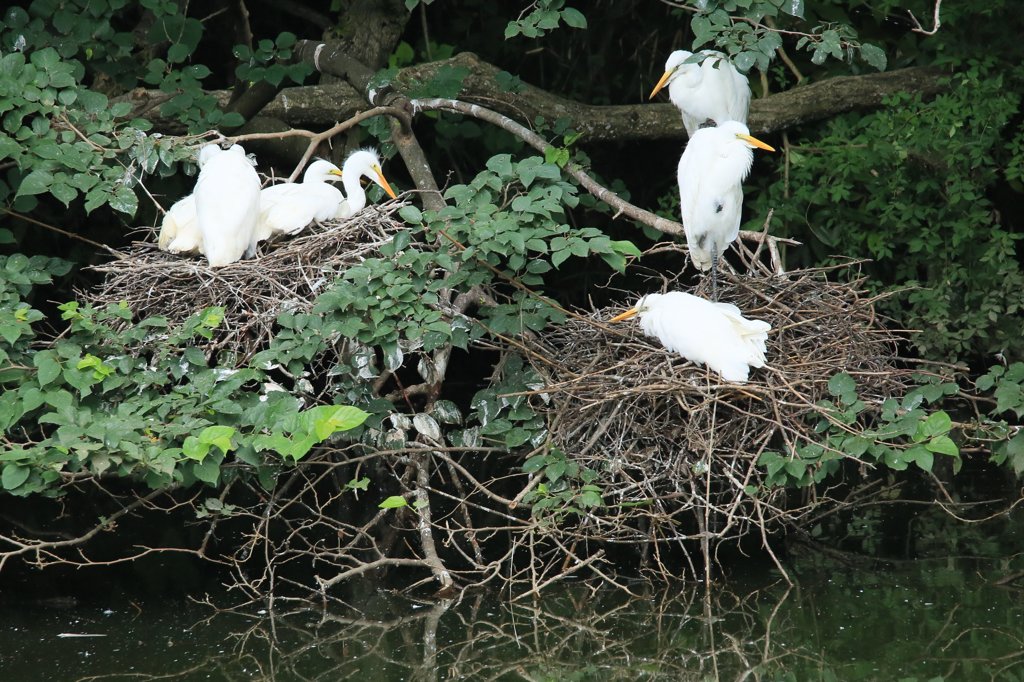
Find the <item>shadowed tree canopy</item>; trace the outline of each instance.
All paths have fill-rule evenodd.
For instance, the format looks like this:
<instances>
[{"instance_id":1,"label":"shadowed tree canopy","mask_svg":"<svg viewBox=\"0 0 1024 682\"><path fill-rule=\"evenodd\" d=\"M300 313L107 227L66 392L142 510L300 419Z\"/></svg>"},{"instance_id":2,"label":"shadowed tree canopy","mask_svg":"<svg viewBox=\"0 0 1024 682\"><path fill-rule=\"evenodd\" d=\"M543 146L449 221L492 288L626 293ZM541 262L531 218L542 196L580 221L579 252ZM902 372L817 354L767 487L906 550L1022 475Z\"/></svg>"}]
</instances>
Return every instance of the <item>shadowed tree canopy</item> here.
<instances>
[{"instance_id":1,"label":"shadowed tree canopy","mask_svg":"<svg viewBox=\"0 0 1024 682\"><path fill-rule=\"evenodd\" d=\"M385 574L448 596L466 585L494 585L521 599L568 578L588 577L634 595L634 579L711 578L729 552L759 552L787 576L781 542L793 536L846 541L895 501L949 505L956 520L973 515L960 471L996 470L1002 478L980 497L1017 505L1016 476L1024 470L1024 303L1023 55L1016 0L950 5L938 0L599 0L372 0L160 2L18 0L5 10L0 32L0 430L0 570L22 558L36 567L106 565L171 552L215 564L252 603L280 590L326 600L354 578ZM759 155L733 201L742 231L721 257L722 300L769 326L764 360L740 386L610 319L642 294L673 289L711 296L685 251L676 168L687 138L677 107L649 94L676 49L717 50L750 80L750 129L776 149ZM371 183L363 212L309 224L222 268L158 248L156 234L167 210L195 187L196 151L210 142L243 144L265 184L298 179L314 156L341 163L356 148L374 147L400 197L391 202ZM153 518L175 525L171 541L148 531Z\"/></svg>"}]
</instances>

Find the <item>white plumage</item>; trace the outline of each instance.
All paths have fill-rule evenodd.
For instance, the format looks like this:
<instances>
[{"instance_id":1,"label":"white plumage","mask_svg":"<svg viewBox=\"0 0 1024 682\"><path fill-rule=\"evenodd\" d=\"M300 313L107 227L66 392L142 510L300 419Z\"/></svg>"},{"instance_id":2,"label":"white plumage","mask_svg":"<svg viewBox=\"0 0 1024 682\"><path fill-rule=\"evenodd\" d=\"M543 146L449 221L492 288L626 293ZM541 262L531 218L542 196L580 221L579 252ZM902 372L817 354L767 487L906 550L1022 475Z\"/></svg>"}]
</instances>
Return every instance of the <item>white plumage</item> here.
<instances>
[{"instance_id":1,"label":"white plumage","mask_svg":"<svg viewBox=\"0 0 1024 682\"><path fill-rule=\"evenodd\" d=\"M365 177L377 184L393 199L397 196L382 173L380 158L374 149L356 150L348 156L342 166L343 176L342 180L345 191L345 199L338 208L337 219L344 219L356 214L366 206L366 195L360 183L360 178Z\"/></svg>"},{"instance_id":2,"label":"white plumage","mask_svg":"<svg viewBox=\"0 0 1024 682\"><path fill-rule=\"evenodd\" d=\"M614 322L637 316L642 330L646 335L657 338L667 350L678 353L691 362L704 365L717 372L727 381L742 383L748 380L750 367L759 368L765 366L766 340L771 327L767 322L744 318L738 308L731 304L711 301L682 292L670 292L665 294L649 294L641 298L633 308L613 318Z\"/></svg>"},{"instance_id":3,"label":"white plumage","mask_svg":"<svg viewBox=\"0 0 1024 682\"><path fill-rule=\"evenodd\" d=\"M342 178L342 170L329 161L318 159L307 167L301 183L282 183L264 188L260 193L260 215L253 242L263 241L276 234L296 234L314 221L323 221L335 218L345 195L329 181Z\"/></svg>"},{"instance_id":4,"label":"white plumage","mask_svg":"<svg viewBox=\"0 0 1024 682\"><path fill-rule=\"evenodd\" d=\"M215 154L203 163L194 191L198 226L202 241L202 249L211 267L220 267L237 261L251 251L251 245L259 213L260 179L241 146L236 144L224 152Z\"/></svg>"},{"instance_id":5,"label":"white plumage","mask_svg":"<svg viewBox=\"0 0 1024 682\"><path fill-rule=\"evenodd\" d=\"M678 50L671 53L666 62L665 72L652 91L650 99L667 84L670 99L680 110L685 128L690 139L707 119L720 123L730 120L746 123L751 95L747 77L737 71L723 53L706 49L697 54L705 56L701 63L685 63L694 53L683 50Z\"/></svg>"},{"instance_id":6,"label":"white plumage","mask_svg":"<svg viewBox=\"0 0 1024 682\"><path fill-rule=\"evenodd\" d=\"M769 145L751 136L745 124L735 121L726 121L713 128L702 128L695 133L687 145L679 162L677 175L680 193L680 209L690 257L693 263L702 271L717 268L717 259L738 236L743 202L742 182L750 171L753 159L753 147L774 151Z\"/></svg>"},{"instance_id":7,"label":"white plumage","mask_svg":"<svg viewBox=\"0 0 1024 682\"><path fill-rule=\"evenodd\" d=\"M189 194L173 204L165 214L162 223L158 239L158 248L173 253L199 254L202 249L202 241L198 226L195 198L194 194ZM223 151L217 144L209 144L202 148L198 156L198 165L201 170L209 159Z\"/></svg>"}]
</instances>

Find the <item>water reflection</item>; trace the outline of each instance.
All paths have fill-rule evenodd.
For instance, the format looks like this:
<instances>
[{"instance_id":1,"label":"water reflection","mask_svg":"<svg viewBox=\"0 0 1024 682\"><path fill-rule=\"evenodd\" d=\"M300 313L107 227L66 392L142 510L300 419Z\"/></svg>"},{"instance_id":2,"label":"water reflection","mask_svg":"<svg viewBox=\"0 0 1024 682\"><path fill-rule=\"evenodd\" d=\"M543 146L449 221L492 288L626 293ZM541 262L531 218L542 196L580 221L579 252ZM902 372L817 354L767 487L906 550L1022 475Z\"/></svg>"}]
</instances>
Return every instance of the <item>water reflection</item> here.
<instances>
[{"instance_id":1,"label":"water reflection","mask_svg":"<svg viewBox=\"0 0 1024 682\"><path fill-rule=\"evenodd\" d=\"M986 584L981 576L996 568L923 562L900 568L857 572L836 567L802 572L795 587L765 580L714 586L708 597L701 586L687 585L633 599L609 590L591 592L584 584L566 585L535 602L509 603L493 593L468 594L452 601L426 602L369 588L343 608L306 606L285 612L211 613L209 607L149 604L115 609L8 609L0 612L2 680L419 680L828 680L1015 680L1024 679L1024 611L1019 594ZM59 634L97 635L101 637L63 637Z\"/></svg>"}]
</instances>

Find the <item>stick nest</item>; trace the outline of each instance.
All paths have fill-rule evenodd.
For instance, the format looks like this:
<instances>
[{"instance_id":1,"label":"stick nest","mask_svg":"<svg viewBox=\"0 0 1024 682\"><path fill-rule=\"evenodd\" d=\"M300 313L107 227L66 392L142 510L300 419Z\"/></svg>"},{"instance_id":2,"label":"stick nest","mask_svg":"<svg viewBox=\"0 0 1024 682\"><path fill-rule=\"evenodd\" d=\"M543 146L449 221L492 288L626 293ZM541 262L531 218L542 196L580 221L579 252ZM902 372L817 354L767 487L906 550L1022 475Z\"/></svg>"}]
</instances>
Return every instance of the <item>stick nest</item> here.
<instances>
[{"instance_id":1,"label":"stick nest","mask_svg":"<svg viewBox=\"0 0 1024 682\"><path fill-rule=\"evenodd\" d=\"M300 313L309 312L317 295L327 288L342 271L375 254L402 225L391 217L404 203L390 202L368 208L344 221L313 224L297 236L261 244L263 255L215 269L209 267L204 257L172 254L160 251L153 242L134 242L121 258L92 268L104 275L103 283L90 291L79 291L79 298L97 306L126 302L139 320L154 316L165 317L172 329L209 306L222 306L225 312L223 321L207 349L233 352L240 363L268 345L275 332L277 316L283 312Z\"/></svg>"},{"instance_id":2,"label":"stick nest","mask_svg":"<svg viewBox=\"0 0 1024 682\"><path fill-rule=\"evenodd\" d=\"M787 511L781 488L764 488L765 468L757 463L763 452L772 451L788 456L803 446L824 440L814 429L824 411L814 403L829 396L828 381L835 373L847 371L857 382L860 397L868 404L904 391L908 373L896 369L897 338L882 326L860 278L850 283L829 282L821 269L768 277L733 277L721 287L720 300L736 304L746 317L767 320L772 326L767 345L767 368L752 369L749 384L725 383L717 374L663 349L656 339L644 337L636 323L608 324L604 321L634 303L593 312L530 342L534 367L546 377L545 392L554 442L580 464L602 473L604 509L589 516L588 540L648 544L708 538L737 538L751 532L765 533L795 519L794 504Z\"/></svg>"}]
</instances>

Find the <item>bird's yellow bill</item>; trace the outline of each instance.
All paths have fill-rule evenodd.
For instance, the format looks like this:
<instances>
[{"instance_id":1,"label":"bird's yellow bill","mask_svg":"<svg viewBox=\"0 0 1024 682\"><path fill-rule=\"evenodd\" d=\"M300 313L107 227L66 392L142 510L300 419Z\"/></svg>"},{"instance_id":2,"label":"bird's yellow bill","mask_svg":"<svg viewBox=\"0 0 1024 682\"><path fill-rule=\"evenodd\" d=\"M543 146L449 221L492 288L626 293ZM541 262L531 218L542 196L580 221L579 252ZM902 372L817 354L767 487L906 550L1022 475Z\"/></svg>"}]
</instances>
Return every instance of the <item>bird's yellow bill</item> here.
<instances>
[{"instance_id":1,"label":"bird's yellow bill","mask_svg":"<svg viewBox=\"0 0 1024 682\"><path fill-rule=\"evenodd\" d=\"M669 70L664 73L654 87L649 96L649 99L652 99L666 84L674 72L673 70Z\"/></svg>"},{"instance_id":2,"label":"bird's yellow bill","mask_svg":"<svg viewBox=\"0 0 1024 682\"><path fill-rule=\"evenodd\" d=\"M335 175L333 176L343 177L343 172L339 169L330 169L328 172L329 175Z\"/></svg>"},{"instance_id":3,"label":"bird's yellow bill","mask_svg":"<svg viewBox=\"0 0 1024 682\"><path fill-rule=\"evenodd\" d=\"M610 319L609 322L617 322L626 320L636 316L640 311L636 308L632 308Z\"/></svg>"},{"instance_id":4,"label":"bird's yellow bill","mask_svg":"<svg viewBox=\"0 0 1024 682\"><path fill-rule=\"evenodd\" d=\"M378 183L392 199L396 198L396 194L393 190L384 176L379 166L374 166L373 170L377 176Z\"/></svg>"},{"instance_id":5,"label":"bird's yellow bill","mask_svg":"<svg viewBox=\"0 0 1024 682\"><path fill-rule=\"evenodd\" d=\"M744 140L754 146L770 152L775 152L775 149L766 143L752 136L743 134L738 134L737 137Z\"/></svg>"}]
</instances>

